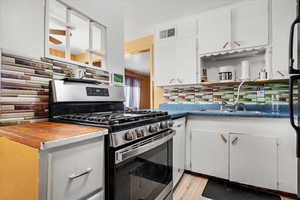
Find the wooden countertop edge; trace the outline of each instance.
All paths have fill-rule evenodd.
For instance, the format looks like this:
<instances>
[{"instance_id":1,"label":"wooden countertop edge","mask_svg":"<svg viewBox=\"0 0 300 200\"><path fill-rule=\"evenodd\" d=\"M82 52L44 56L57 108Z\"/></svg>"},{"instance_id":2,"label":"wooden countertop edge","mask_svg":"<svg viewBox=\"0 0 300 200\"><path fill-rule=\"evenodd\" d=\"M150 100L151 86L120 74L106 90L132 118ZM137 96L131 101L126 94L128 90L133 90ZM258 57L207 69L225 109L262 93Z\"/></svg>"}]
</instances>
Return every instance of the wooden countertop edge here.
<instances>
[{"instance_id":1,"label":"wooden countertop edge","mask_svg":"<svg viewBox=\"0 0 300 200\"><path fill-rule=\"evenodd\" d=\"M29 146L36 149L40 149L42 141L31 137L30 138L29 140L28 136L24 137L20 135L16 134L15 133L3 130L0 130L0 137L2 136L12 141L23 144L27 146Z\"/></svg>"},{"instance_id":2,"label":"wooden countertop edge","mask_svg":"<svg viewBox=\"0 0 300 200\"><path fill-rule=\"evenodd\" d=\"M106 134L108 130L104 128L91 127L87 126L85 127L89 130L87 132L83 132L77 135L72 135L64 137L51 140L44 139L42 138L34 137L31 135L25 134L23 135L19 133L12 130L5 130L5 128L20 127L24 126L24 123L20 125L6 126L0 127L0 137L4 137L12 141L40 150L45 143L49 142L53 142L65 139L72 138L76 138L77 136L84 135L94 134L98 132L100 133L102 132L106 132ZM53 125L57 124L64 125L63 123L50 122L40 122L36 123L33 123L29 125L33 127L32 128L34 131L34 126L35 124L40 125L44 123L48 124L52 124L53 123ZM84 127L86 126L70 124L64 124L67 126L77 126Z\"/></svg>"}]
</instances>

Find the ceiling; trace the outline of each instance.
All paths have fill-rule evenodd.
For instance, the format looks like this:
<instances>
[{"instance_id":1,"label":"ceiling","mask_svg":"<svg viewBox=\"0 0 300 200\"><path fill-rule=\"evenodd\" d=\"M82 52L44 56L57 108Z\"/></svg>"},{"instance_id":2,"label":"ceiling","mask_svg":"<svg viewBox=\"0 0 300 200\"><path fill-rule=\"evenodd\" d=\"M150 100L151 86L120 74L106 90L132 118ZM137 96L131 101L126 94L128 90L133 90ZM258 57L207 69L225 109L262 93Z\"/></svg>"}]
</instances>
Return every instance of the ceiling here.
<instances>
[{"instance_id":1,"label":"ceiling","mask_svg":"<svg viewBox=\"0 0 300 200\"><path fill-rule=\"evenodd\" d=\"M140 53L132 55L125 56L125 68L131 71L133 71L141 74L148 75L150 74L150 56L149 52L143 52L145 53Z\"/></svg>"},{"instance_id":2,"label":"ceiling","mask_svg":"<svg viewBox=\"0 0 300 200\"><path fill-rule=\"evenodd\" d=\"M185 16L195 15L207 10L238 2L242 0L124 0L125 12L125 41L127 41L142 37L153 33L153 27L154 25Z\"/></svg>"}]
</instances>

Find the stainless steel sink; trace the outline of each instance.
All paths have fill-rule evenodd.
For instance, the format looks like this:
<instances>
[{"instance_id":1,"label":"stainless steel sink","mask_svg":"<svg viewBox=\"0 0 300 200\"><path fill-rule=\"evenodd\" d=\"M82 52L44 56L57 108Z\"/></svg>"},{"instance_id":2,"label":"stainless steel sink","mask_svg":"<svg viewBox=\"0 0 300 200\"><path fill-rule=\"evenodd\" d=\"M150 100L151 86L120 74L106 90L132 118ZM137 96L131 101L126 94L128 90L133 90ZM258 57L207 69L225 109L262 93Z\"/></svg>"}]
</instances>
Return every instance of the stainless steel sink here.
<instances>
[{"instance_id":1,"label":"stainless steel sink","mask_svg":"<svg viewBox=\"0 0 300 200\"><path fill-rule=\"evenodd\" d=\"M265 112L257 111L244 111L238 110L238 111L231 109L228 109L224 110L200 110L200 112L208 112L223 113L233 113L248 114L262 114Z\"/></svg>"}]
</instances>

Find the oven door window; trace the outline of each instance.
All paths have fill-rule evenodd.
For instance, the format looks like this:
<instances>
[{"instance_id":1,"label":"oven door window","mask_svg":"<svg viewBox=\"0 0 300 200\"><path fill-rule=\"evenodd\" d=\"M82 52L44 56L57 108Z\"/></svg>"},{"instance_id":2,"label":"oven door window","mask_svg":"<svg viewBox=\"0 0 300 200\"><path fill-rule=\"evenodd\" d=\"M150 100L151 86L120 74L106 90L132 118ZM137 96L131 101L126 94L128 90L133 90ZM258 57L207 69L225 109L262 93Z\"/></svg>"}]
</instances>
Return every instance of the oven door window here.
<instances>
[{"instance_id":1,"label":"oven door window","mask_svg":"<svg viewBox=\"0 0 300 200\"><path fill-rule=\"evenodd\" d=\"M151 150L132 158L122 162L116 166L115 187L115 194L116 200L152 200L161 194L168 185L172 183L172 140L169 141Z\"/></svg>"}]
</instances>

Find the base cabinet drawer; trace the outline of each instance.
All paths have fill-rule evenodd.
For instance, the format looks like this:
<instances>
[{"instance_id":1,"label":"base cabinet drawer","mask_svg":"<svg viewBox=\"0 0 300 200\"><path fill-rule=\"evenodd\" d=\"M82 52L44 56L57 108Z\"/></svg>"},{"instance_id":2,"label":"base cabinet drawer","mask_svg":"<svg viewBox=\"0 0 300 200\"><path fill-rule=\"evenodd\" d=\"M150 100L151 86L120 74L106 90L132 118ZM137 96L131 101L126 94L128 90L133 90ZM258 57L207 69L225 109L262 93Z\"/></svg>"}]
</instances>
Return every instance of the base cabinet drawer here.
<instances>
[{"instance_id":1,"label":"base cabinet drawer","mask_svg":"<svg viewBox=\"0 0 300 200\"><path fill-rule=\"evenodd\" d=\"M96 192L104 189L104 139L102 136L101 138L71 145L49 152L48 157L48 196L47 200L56 200L60 199L67 200L72 200L86 198Z\"/></svg>"}]
</instances>

